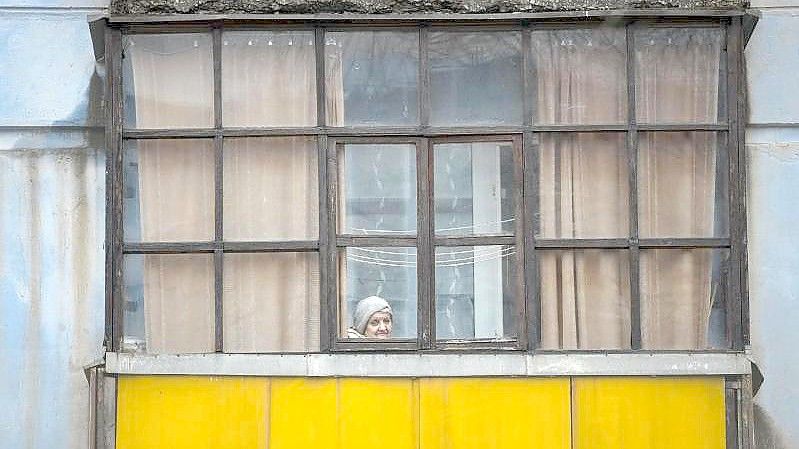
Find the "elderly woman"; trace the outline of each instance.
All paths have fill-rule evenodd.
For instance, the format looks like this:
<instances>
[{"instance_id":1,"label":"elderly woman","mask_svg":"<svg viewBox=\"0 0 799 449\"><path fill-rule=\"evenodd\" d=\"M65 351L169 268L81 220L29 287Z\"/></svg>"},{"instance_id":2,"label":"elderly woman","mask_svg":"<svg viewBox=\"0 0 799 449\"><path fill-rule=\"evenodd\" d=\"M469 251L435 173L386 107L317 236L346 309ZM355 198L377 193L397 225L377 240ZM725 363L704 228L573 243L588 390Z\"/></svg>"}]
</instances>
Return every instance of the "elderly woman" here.
<instances>
[{"instance_id":1,"label":"elderly woman","mask_svg":"<svg viewBox=\"0 0 799 449\"><path fill-rule=\"evenodd\" d=\"M391 337L393 320L393 313L391 307L385 299L377 296L370 296L359 301L355 309L353 316L353 325L347 329L347 338L368 338L387 339Z\"/></svg>"}]
</instances>

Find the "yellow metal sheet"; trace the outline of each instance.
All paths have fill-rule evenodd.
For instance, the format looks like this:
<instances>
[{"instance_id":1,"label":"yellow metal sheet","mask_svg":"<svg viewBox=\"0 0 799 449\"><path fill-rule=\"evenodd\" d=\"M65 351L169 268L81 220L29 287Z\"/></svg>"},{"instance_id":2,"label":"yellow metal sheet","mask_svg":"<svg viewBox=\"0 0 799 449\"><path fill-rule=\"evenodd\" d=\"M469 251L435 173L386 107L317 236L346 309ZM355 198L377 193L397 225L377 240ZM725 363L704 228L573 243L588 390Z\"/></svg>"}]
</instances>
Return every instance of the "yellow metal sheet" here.
<instances>
[{"instance_id":1,"label":"yellow metal sheet","mask_svg":"<svg viewBox=\"0 0 799 449\"><path fill-rule=\"evenodd\" d=\"M569 378L527 379L421 379L420 384L420 424L423 449L512 449L519 448L568 449L570 445L570 415Z\"/></svg>"},{"instance_id":2,"label":"yellow metal sheet","mask_svg":"<svg viewBox=\"0 0 799 449\"><path fill-rule=\"evenodd\" d=\"M271 396L270 449L335 449L339 440L336 414L337 402L337 379L287 378L274 378L272 382Z\"/></svg>"},{"instance_id":3,"label":"yellow metal sheet","mask_svg":"<svg viewBox=\"0 0 799 449\"><path fill-rule=\"evenodd\" d=\"M573 412L575 449L725 449L725 399L723 378L695 377L669 378L616 377L610 378L574 378L573 383Z\"/></svg>"},{"instance_id":4,"label":"yellow metal sheet","mask_svg":"<svg viewBox=\"0 0 799 449\"><path fill-rule=\"evenodd\" d=\"M265 378L170 376L120 376L118 386L117 449L266 449L269 399L269 380Z\"/></svg>"},{"instance_id":5,"label":"yellow metal sheet","mask_svg":"<svg viewBox=\"0 0 799 449\"><path fill-rule=\"evenodd\" d=\"M346 449L358 447L388 449L415 449L419 447L418 412L418 381L411 379L339 379L338 384L339 403L338 408L339 432L339 449Z\"/></svg>"}]
</instances>

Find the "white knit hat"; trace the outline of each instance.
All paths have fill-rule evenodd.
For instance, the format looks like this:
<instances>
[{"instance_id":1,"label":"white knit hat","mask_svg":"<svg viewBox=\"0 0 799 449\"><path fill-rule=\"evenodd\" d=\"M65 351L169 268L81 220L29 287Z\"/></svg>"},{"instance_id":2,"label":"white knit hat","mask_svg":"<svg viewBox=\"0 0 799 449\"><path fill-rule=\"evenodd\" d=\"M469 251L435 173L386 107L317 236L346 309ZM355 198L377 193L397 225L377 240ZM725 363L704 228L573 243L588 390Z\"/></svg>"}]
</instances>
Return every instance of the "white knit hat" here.
<instances>
[{"instance_id":1,"label":"white knit hat","mask_svg":"<svg viewBox=\"0 0 799 449\"><path fill-rule=\"evenodd\" d=\"M393 316L392 309L386 300L377 296L369 296L359 301L353 315L353 326L360 334L364 334L367 325L372 315L377 312L386 312Z\"/></svg>"}]
</instances>

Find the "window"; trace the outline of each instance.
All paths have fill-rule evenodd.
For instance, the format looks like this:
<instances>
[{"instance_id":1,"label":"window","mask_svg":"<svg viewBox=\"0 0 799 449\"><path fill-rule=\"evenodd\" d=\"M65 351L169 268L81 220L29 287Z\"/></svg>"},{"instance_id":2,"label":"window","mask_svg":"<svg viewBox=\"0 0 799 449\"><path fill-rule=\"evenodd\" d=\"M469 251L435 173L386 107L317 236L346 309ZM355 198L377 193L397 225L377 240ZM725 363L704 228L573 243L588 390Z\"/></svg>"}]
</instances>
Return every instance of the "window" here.
<instances>
[{"instance_id":1,"label":"window","mask_svg":"<svg viewBox=\"0 0 799 449\"><path fill-rule=\"evenodd\" d=\"M729 18L681 21L509 22L473 24L424 23L372 27L332 24L198 24L173 30L131 26L119 37L114 106L121 129L113 134L123 142L110 162L111 279L113 345L115 350L154 353L238 353L472 349L557 351L741 350L745 334L742 178L739 162L739 113L734 106L740 62L727 47L741 44L728 34Z\"/></svg>"}]
</instances>

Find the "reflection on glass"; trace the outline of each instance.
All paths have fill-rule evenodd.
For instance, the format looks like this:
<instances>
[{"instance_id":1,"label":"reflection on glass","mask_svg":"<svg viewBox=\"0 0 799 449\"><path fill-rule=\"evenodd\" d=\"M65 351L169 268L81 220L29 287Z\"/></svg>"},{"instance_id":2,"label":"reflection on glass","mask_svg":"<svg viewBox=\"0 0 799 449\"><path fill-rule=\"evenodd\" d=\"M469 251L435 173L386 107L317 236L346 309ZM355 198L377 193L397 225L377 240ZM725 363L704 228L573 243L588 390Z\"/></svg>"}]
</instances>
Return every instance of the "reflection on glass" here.
<instances>
[{"instance_id":1,"label":"reflection on glass","mask_svg":"<svg viewBox=\"0 0 799 449\"><path fill-rule=\"evenodd\" d=\"M152 354L167 353L201 353L214 352L215 345L214 338L215 321L214 302L214 269L212 256L205 254L155 254L151 255L126 255L124 262L123 307L123 328L125 333L122 343L122 351L145 351Z\"/></svg>"},{"instance_id":2,"label":"reflection on glass","mask_svg":"<svg viewBox=\"0 0 799 449\"><path fill-rule=\"evenodd\" d=\"M517 295L518 297L516 250L514 246L494 246L457 247L439 247L435 249L436 319L436 338L440 340L463 339L495 339L512 338L517 336Z\"/></svg>"},{"instance_id":3,"label":"reflection on glass","mask_svg":"<svg viewBox=\"0 0 799 449\"><path fill-rule=\"evenodd\" d=\"M636 30L634 36L635 45L634 54L636 81L636 114L638 122L649 123L687 122L692 123L713 123L719 121L718 112L724 109L718 104L725 99L723 84L719 82L722 42L722 31L718 28L652 28Z\"/></svg>"},{"instance_id":4,"label":"reflection on glass","mask_svg":"<svg viewBox=\"0 0 799 449\"><path fill-rule=\"evenodd\" d=\"M209 139L160 139L150 140L126 141L123 158L123 215L125 240L131 242L209 241L214 239L214 156L213 141Z\"/></svg>"},{"instance_id":5,"label":"reflection on glass","mask_svg":"<svg viewBox=\"0 0 799 449\"><path fill-rule=\"evenodd\" d=\"M224 254L223 306L224 351L231 353L270 352L308 352L319 351L319 278L318 257L316 253L282 253Z\"/></svg>"},{"instance_id":6,"label":"reflection on glass","mask_svg":"<svg viewBox=\"0 0 799 449\"><path fill-rule=\"evenodd\" d=\"M616 238L629 236L629 191L628 166L624 133L544 133L540 135L539 158L539 176L540 230L536 230L539 237L548 238Z\"/></svg>"},{"instance_id":7,"label":"reflection on glass","mask_svg":"<svg viewBox=\"0 0 799 449\"><path fill-rule=\"evenodd\" d=\"M224 32L222 40L222 94L223 122L225 126L243 127L270 126L312 126L316 124L316 82L314 33L310 31L249 31L245 32Z\"/></svg>"},{"instance_id":8,"label":"reflection on glass","mask_svg":"<svg viewBox=\"0 0 799 449\"><path fill-rule=\"evenodd\" d=\"M338 221L339 232L358 235L386 233L403 234L415 234L417 225L416 156L414 144L348 144L339 148L338 161L339 178Z\"/></svg>"},{"instance_id":9,"label":"reflection on glass","mask_svg":"<svg viewBox=\"0 0 799 449\"><path fill-rule=\"evenodd\" d=\"M574 251L540 251L539 264L541 288L541 346L545 349L627 349L631 348L629 255L627 251L591 249Z\"/></svg>"},{"instance_id":10,"label":"reflection on glass","mask_svg":"<svg viewBox=\"0 0 799 449\"><path fill-rule=\"evenodd\" d=\"M638 164L639 224L641 237L724 237L729 235L728 176L728 164L727 153L719 144L716 133L710 132L662 132L662 133L640 133Z\"/></svg>"},{"instance_id":11,"label":"reflection on glass","mask_svg":"<svg viewBox=\"0 0 799 449\"><path fill-rule=\"evenodd\" d=\"M124 125L129 128L183 128L212 127L214 122L213 99L214 95L213 82L212 43L210 34L137 34L123 36L123 61Z\"/></svg>"},{"instance_id":12,"label":"reflection on glass","mask_svg":"<svg viewBox=\"0 0 799 449\"><path fill-rule=\"evenodd\" d=\"M339 338L400 339L415 339L417 330L417 293L416 248L406 247L349 247L339 252ZM372 319L375 333L387 326L383 317L390 314L390 334L380 333L367 336L367 327ZM390 309L385 309L387 303Z\"/></svg>"},{"instance_id":13,"label":"reflection on glass","mask_svg":"<svg viewBox=\"0 0 799 449\"><path fill-rule=\"evenodd\" d=\"M725 249L660 249L641 251L641 319L642 345L644 349L687 349L730 348L727 336L726 314L729 268L729 251Z\"/></svg>"},{"instance_id":14,"label":"reflection on glass","mask_svg":"<svg viewBox=\"0 0 799 449\"><path fill-rule=\"evenodd\" d=\"M454 143L434 145L434 167L435 229L437 234L450 235L491 234L513 234L515 219L513 196L513 174L514 166L512 146L511 142L475 142L471 143Z\"/></svg>"},{"instance_id":15,"label":"reflection on glass","mask_svg":"<svg viewBox=\"0 0 799 449\"><path fill-rule=\"evenodd\" d=\"M327 124L337 126L370 125L418 125L419 36L417 32L404 32L366 31L362 32L327 32L325 46L326 67Z\"/></svg>"},{"instance_id":16,"label":"reflection on glass","mask_svg":"<svg viewBox=\"0 0 799 449\"><path fill-rule=\"evenodd\" d=\"M521 33L517 32L431 32L429 48L431 93L431 125L456 125L460 126L514 124L522 124L522 76Z\"/></svg>"},{"instance_id":17,"label":"reflection on glass","mask_svg":"<svg viewBox=\"0 0 799 449\"><path fill-rule=\"evenodd\" d=\"M244 138L226 139L224 145L224 208L224 234L226 240L312 240L318 238L318 176L316 140L312 137L285 137L281 138Z\"/></svg>"},{"instance_id":18,"label":"reflection on glass","mask_svg":"<svg viewBox=\"0 0 799 449\"><path fill-rule=\"evenodd\" d=\"M626 122L627 110L626 77L626 44L624 28L603 27L588 29L553 30L532 31L531 48L531 57L537 81L536 115L534 124L616 124Z\"/></svg>"}]
</instances>

